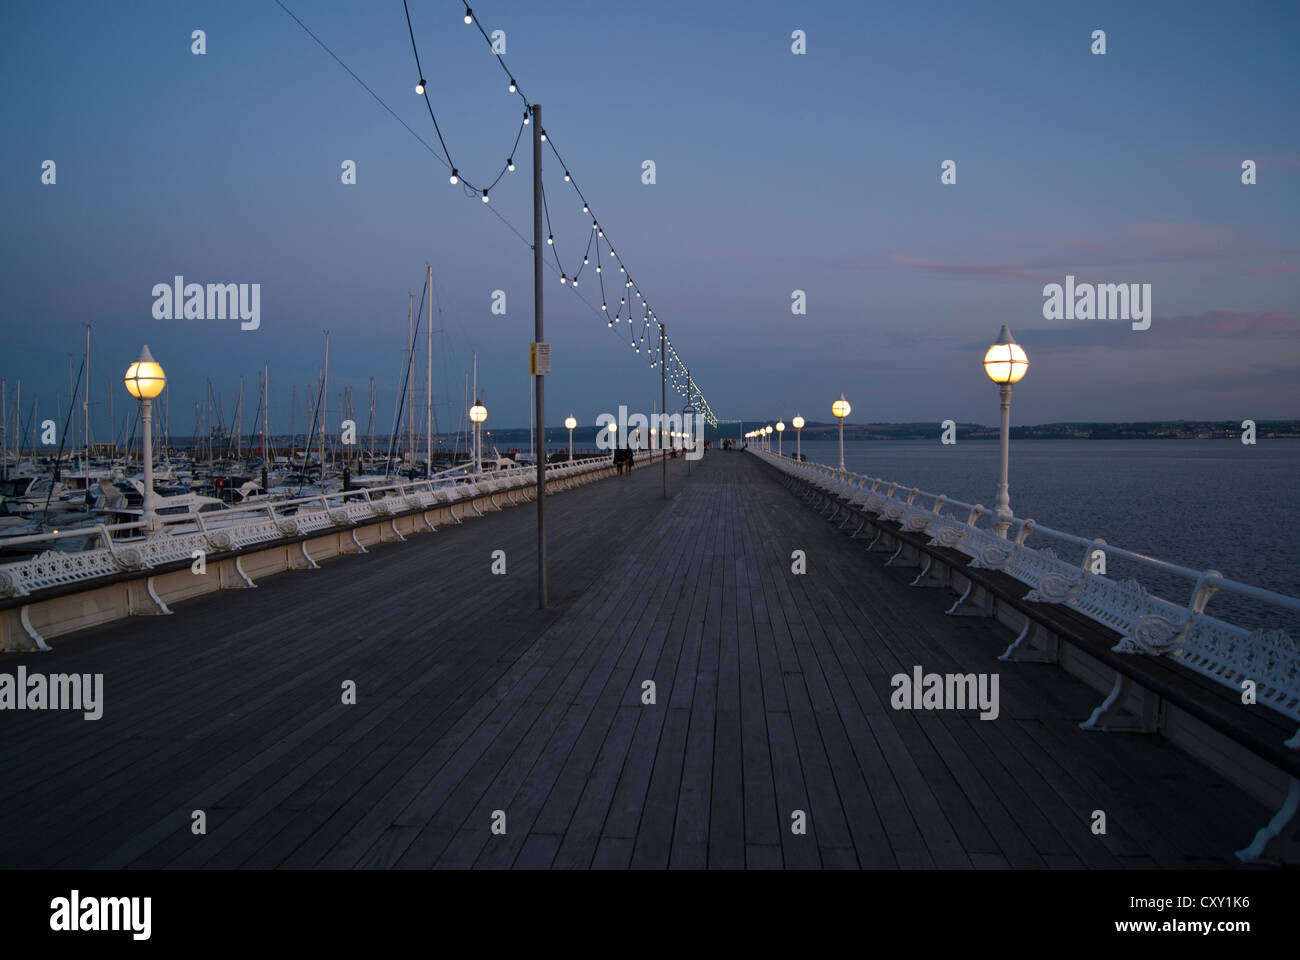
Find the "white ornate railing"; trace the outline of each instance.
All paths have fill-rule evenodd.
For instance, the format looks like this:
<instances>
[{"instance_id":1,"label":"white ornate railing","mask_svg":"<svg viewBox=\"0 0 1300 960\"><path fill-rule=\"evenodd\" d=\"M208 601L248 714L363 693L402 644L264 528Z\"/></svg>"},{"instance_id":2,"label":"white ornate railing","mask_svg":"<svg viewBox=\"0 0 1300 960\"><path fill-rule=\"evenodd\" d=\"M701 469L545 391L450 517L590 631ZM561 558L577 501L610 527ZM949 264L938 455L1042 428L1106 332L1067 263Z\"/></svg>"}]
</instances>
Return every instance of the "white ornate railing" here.
<instances>
[{"instance_id":1,"label":"white ornate railing","mask_svg":"<svg viewBox=\"0 0 1300 960\"><path fill-rule=\"evenodd\" d=\"M1088 539L1037 525L1033 520L1013 518L1006 539L995 533L993 510L868 476L751 449L754 454L786 473L828 494L847 499L852 506L894 522L912 533L929 535L931 545L941 545L971 557L971 567L1002 571L1032 588L1026 600L1067 606L1122 635L1115 652L1170 657L1186 667L1240 692L1246 679L1255 682L1257 700L1300 722L1300 649L1284 630L1249 629L1206 614L1206 605L1217 592L1230 594L1300 615L1300 599L1232 580L1214 570L1198 571L1116 547L1101 539ZM1154 595L1135 579L1119 581L1091 571L1093 552L1102 548L1109 559L1123 559L1190 584L1189 601L1184 605ZM1083 559L1076 564L1062 558L1051 545L1027 545L1030 537L1083 548ZM1300 749L1299 731L1285 745Z\"/></svg>"},{"instance_id":2,"label":"white ornate railing","mask_svg":"<svg viewBox=\"0 0 1300 960\"><path fill-rule=\"evenodd\" d=\"M398 481L388 485L265 502L212 512L157 517L161 529L147 537L143 521L3 539L0 544L14 546L96 536L99 545L75 553L51 549L24 560L0 565L0 599L30 596L37 591L74 584L83 584L120 573L145 570L180 561L190 561L198 550L206 553L234 551L336 528L383 520L403 513L468 502L486 496L509 495L536 482L536 467L530 465L479 474L446 473L422 480ZM609 467L609 456L547 464L547 485ZM636 457L640 461L651 455L641 451Z\"/></svg>"}]
</instances>

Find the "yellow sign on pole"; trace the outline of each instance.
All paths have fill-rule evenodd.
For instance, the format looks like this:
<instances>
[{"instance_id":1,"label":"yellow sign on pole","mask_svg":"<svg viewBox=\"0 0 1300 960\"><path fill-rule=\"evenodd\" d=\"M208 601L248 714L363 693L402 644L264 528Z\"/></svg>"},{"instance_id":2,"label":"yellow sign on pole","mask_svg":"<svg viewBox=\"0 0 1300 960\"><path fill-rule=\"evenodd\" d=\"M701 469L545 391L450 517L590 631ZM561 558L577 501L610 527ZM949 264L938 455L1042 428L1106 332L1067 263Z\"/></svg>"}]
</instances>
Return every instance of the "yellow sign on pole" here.
<instances>
[{"instance_id":1,"label":"yellow sign on pole","mask_svg":"<svg viewBox=\"0 0 1300 960\"><path fill-rule=\"evenodd\" d=\"M530 375L537 376L546 376L551 374L551 361L550 344L545 342L530 342Z\"/></svg>"}]
</instances>

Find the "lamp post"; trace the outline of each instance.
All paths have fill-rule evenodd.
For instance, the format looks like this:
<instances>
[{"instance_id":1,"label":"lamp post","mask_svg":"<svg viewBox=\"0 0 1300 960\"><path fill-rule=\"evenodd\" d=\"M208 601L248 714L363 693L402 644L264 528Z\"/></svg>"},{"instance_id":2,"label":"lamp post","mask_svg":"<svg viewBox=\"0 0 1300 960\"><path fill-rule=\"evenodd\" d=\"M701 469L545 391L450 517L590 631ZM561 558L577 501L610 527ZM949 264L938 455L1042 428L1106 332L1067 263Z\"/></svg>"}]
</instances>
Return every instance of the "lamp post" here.
<instances>
[{"instance_id":1,"label":"lamp post","mask_svg":"<svg viewBox=\"0 0 1300 960\"><path fill-rule=\"evenodd\" d=\"M796 415L792 420L792 424L795 428L797 433L797 448L796 459L801 461L801 431L805 424L804 418L800 415Z\"/></svg>"},{"instance_id":2,"label":"lamp post","mask_svg":"<svg viewBox=\"0 0 1300 960\"><path fill-rule=\"evenodd\" d=\"M576 427L577 423L576 419L571 415L565 419L565 425L569 432L569 461L573 462L573 431Z\"/></svg>"},{"instance_id":3,"label":"lamp post","mask_svg":"<svg viewBox=\"0 0 1300 960\"><path fill-rule=\"evenodd\" d=\"M124 378L125 386L131 395L140 400L143 436L144 484L142 504L142 514L146 527L146 535L151 535L157 530L157 518L154 507L151 418L152 400L161 393L166 383L164 371L151 355L147 345L143 345L138 357L129 367Z\"/></svg>"},{"instance_id":4,"label":"lamp post","mask_svg":"<svg viewBox=\"0 0 1300 960\"><path fill-rule=\"evenodd\" d=\"M839 422L839 443L840 461L839 468L841 472L845 471L843 430L845 418L851 413L851 406L842 393L840 398L832 404L832 412Z\"/></svg>"},{"instance_id":5,"label":"lamp post","mask_svg":"<svg viewBox=\"0 0 1300 960\"><path fill-rule=\"evenodd\" d=\"M785 423L782 421L778 421L776 428L778 436L778 455L783 457L782 448L782 435L786 427Z\"/></svg>"},{"instance_id":6,"label":"lamp post","mask_svg":"<svg viewBox=\"0 0 1300 960\"><path fill-rule=\"evenodd\" d=\"M482 423L486 421L488 414L486 408L479 400L470 409L469 417L475 426L475 451L474 456L475 462L474 473L481 473L482 439Z\"/></svg>"},{"instance_id":7,"label":"lamp post","mask_svg":"<svg viewBox=\"0 0 1300 960\"><path fill-rule=\"evenodd\" d=\"M774 430L771 424L765 426L763 431L764 433L765 449L770 452L770 436Z\"/></svg>"},{"instance_id":8,"label":"lamp post","mask_svg":"<svg viewBox=\"0 0 1300 960\"><path fill-rule=\"evenodd\" d=\"M1009 462L1009 410L1012 385L1022 379L1028 368L1028 358L1023 350L1014 340L1007 326L1003 325L997 340L988 350L984 359L984 370L992 381L1000 385L1000 404L1001 412L1000 435L1000 478L996 497L995 514L997 518L995 531L999 537L1006 538L1013 515L1009 502L1008 470Z\"/></svg>"}]
</instances>

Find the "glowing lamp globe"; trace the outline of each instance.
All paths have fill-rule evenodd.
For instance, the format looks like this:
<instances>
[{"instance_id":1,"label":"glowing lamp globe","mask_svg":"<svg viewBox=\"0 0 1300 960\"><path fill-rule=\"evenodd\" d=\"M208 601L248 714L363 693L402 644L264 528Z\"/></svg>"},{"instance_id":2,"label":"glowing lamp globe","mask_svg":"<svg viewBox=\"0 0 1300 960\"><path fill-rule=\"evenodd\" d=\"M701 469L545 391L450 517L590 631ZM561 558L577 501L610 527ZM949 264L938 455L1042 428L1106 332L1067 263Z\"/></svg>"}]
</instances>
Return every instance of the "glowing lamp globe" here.
<instances>
[{"instance_id":1,"label":"glowing lamp globe","mask_svg":"<svg viewBox=\"0 0 1300 960\"><path fill-rule=\"evenodd\" d=\"M786 428L785 422L779 421L776 425L776 430L779 432L783 432Z\"/></svg>"},{"instance_id":2,"label":"glowing lamp globe","mask_svg":"<svg viewBox=\"0 0 1300 960\"><path fill-rule=\"evenodd\" d=\"M792 425L797 429L802 429L805 424L805 419L798 415L792 420Z\"/></svg>"},{"instance_id":3,"label":"glowing lamp globe","mask_svg":"<svg viewBox=\"0 0 1300 960\"><path fill-rule=\"evenodd\" d=\"M1007 326L1003 324L998 340L989 348L984 359L985 373L996 383L1006 385L1014 384L1023 378L1027 371L1029 363L1027 356L1023 350L1013 339Z\"/></svg>"},{"instance_id":4,"label":"glowing lamp globe","mask_svg":"<svg viewBox=\"0 0 1300 960\"><path fill-rule=\"evenodd\" d=\"M571 430L575 429L577 425L577 422L575 418L569 415L564 422L566 429Z\"/></svg>"},{"instance_id":5,"label":"glowing lamp globe","mask_svg":"<svg viewBox=\"0 0 1300 960\"><path fill-rule=\"evenodd\" d=\"M164 372L160 365L155 361L145 344L135 362L131 363L124 377L124 382L129 394L138 399L151 399L158 396L165 387L166 381Z\"/></svg>"},{"instance_id":6,"label":"glowing lamp globe","mask_svg":"<svg viewBox=\"0 0 1300 960\"><path fill-rule=\"evenodd\" d=\"M487 411L485 406L480 403L476 403L471 408L469 414L471 420L475 423L483 423L487 418Z\"/></svg>"},{"instance_id":7,"label":"glowing lamp globe","mask_svg":"<svg viewBox=\"0 0 1300 960\"><path fill-rule=\"evenodd\" d=\"M834 416L842 420L850 414L852 409L850 403L845 399L842 393L841 397L832 404L832 412Z\"/></svg>"}]
</instances>

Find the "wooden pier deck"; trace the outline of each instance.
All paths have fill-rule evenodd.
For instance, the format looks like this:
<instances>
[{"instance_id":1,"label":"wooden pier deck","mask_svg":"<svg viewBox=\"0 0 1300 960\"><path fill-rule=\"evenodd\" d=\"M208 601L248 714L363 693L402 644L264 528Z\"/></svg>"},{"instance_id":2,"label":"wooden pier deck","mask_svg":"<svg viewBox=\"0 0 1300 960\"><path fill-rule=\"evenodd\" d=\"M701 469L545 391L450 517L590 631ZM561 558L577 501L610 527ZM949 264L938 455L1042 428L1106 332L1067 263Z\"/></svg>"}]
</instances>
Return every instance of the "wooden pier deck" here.
<instances>
[{"instance_id":1,"label":"wooden pier deck","mask_svg":"<svg viewBox=\"0 0 1300 960\"><path fill-rule=\"evenodd\" d=\"M551 607L535 612L535 510L526 505L262 582L258 589L217 593L180 605L171 617L142 617L59 639L54 653L0 655L0 671L104 673L104 716L95 722L65 711L0 713L0 867L716 867L1080 868L1226 866L1271 812L1157 737L1079 731L1100 696L1054 666L997 662L1008 630L986 619L946 617L938 591L906 588L912 573L887 568L800 503L763 464L742 453L714 451L702 463L669 462L670 501L661 500L658 465L557 496L548 505ZM981 721L973 711L900 712L890 708L890 677L918 665L928 671L1000 674L1001 716ZM1091 833L1091 812L1106 811L1107 835ZM507 574L490 573L493 550L506 551ZM807 574L790 572L795 549L807 553ZM794 810L806 811L806 835L791 832ZM344 681L356 683L356 705L341 702ZM641 703L646 679L657 685L655 705ZM190 831L196 810L206 815L206 835ZM492 833L494 811L505 812L505 834Z\"/></svg>"}]
</instances>

